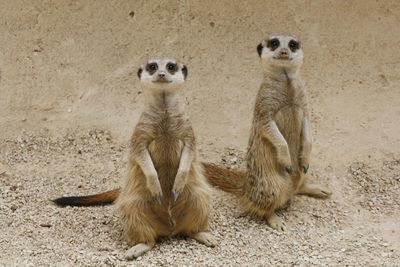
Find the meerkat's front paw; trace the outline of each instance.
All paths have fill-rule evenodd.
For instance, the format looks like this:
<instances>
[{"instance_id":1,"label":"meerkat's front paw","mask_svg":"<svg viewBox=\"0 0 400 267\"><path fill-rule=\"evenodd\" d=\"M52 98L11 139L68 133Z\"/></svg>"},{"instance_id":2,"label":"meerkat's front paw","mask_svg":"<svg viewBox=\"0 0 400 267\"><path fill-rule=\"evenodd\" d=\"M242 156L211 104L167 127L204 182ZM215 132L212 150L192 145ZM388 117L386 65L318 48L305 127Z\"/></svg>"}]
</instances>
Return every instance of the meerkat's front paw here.
<instances>
[{"instance_id":1,"label":"meerkat's front paw","mask_svg":"<svg viewBox=\"0 0 400 267\"><path fill-rule=\"evenodd\" d=\"M282 219L274 213L268 218L267 219L267 224L272 228L279 231L283 231L282 232L286 230L286 224L283 219Z\"/></svg>"},{"instance_id":2,"label":"meerkat's front paw","mask_svg":"<svg viewBox=\"0 0 400 267\"><path fill-rule=\"evenodd\" d=\"M188 174L188 172L184 171L178 171L178 172L176 176L172 190L172 193L174 197L175 202L176 201L180 194L183 192L184 188L186 185Z\"/></svg>"},{"instance_id":3,"label":"meerkat's front paw","mask_svg":"<svg viewBox=\"0 0 400 267\"><path fill-rule=\"evenodd\" d=\"M291 164L290 156L287 160L287 158L278 158L279 165L283 167L283 171L287 172L290 175L292 175L293 171L292 162Z\"/></svg>"},{"instance_id":4,"label":"meerkat's front paw","mask_svg":"<svg viewBox=\"0 0 400 267\"><path fill-rule=\"evenodd\" d=\"M163 194L161 186L157 175L152 175L148 177L147 176L147 180L146 185L151 195L157 202L161 203Z\"/></svg>"},{"instance_id":5,"label":"meerkat's front paw","mask_svg":"<svg viewBox=\"0 0 400 267\"><path fill-rule=\"evenodd\" d=\"M277 160L279 165L282 166L283 171L288 173L290 176L293 172L293 169L291 159L289 152L289 150L287 146L282 146L284 147L280 147L277 152Z\"/></svg>"}]
</instances>

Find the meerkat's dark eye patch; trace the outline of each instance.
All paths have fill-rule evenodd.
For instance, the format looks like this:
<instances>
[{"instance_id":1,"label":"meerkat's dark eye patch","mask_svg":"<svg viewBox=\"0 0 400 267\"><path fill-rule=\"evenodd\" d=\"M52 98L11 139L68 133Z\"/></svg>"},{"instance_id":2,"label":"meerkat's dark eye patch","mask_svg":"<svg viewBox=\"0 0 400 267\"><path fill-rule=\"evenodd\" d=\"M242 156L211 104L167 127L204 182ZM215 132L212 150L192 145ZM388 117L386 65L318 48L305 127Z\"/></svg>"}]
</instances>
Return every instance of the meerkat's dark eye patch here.
<instances>
[{"instance_id":1,"label":"meerkat's dark eye patch","mask_svg":"<svg viewBox=\"0 0 400 267\"><path fill-rule=\"evenodd\" d=\"M139 68L137 74L137 75L139 78L140 80L141 77L141 73L142 75L143 69L141 68Z\"/></svg>"},{"instance_id":2,"label":"meerkat's dark eye patch","mask_svg":"<svg viewBox=\"0 0 400 267\"><path fill-rule=\"evenodd\" d=\"M257 51L260 58L262 53L263 48L263 44L261 43L257 46Z\"/></svg>"},{"instance_id":3,"label":"meerkat's dark eye patch","mask_svg":"<svg viewBox=\"0 0 400 267\"><path fill-rule=\"evenodd\" d=\"M289 43L289 47L292 52L294 52L300 48L300 46L299 42L295 41L296 40L291 40Z\"/></svg>"},{"instance_id":4,"label":"meerkat's dark eye patch","mask_svg":"<svg viewBox=\"0 0 400 267\"><path fill-rule=\"evenodd\" d=\"M157 63L153 62L152 63L148 63L146 66L146 71L149 72L150 75L154 74L157 71L158 67Z\"/></svg>"},{"instance_id":5,"label":"meerkat's dark eye patch","mask_svg":"<svg viewBox=\"0 0 400 267\"><path fill-rule=\"evenodd\" d=\"M184 74L184 79L186 80L188 74L188 70L186 66L184 65L183 64L182 70L183 76Z\"/></svg>"},{"instance_id":6,"label":"meerkat's dark eye patch","mask_svg":"<svg viewBox=\"0 0 400 267\"><path fill-rule=\"evenodd\" d=\"M276 38L274 38L267 41L267 47L270 48L271 51L273 51L277 49L280 45L280 41Z\"/></svg>"},{"instance_id":7,"label":"meerkat's dark eye patch","mask_svg":"<svg viewBox=\"0 0 400 267\"><path fill-rule=\"evenodd\" d=\"M175 74L178 69L178 67L176 63L168 62L170 63L167 63L166 67L169 73L174 74Z\"/></svg>"}]
</instances>

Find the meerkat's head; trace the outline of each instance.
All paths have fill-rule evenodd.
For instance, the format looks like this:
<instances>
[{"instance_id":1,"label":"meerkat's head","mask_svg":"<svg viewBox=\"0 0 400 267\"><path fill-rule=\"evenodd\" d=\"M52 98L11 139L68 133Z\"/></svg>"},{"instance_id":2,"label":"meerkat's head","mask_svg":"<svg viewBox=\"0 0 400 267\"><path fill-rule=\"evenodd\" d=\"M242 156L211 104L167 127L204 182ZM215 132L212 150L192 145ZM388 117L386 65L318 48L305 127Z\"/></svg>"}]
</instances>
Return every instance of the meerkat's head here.
<instances>
[{"instance_id":1,"label":"meerkat's head","mask_svg":"<svg viewBox=\"0 0 400 267\"><path fill-rule=\"evenodd\" d=\"M188 72L187 67L181 63L177 63L175 59L153 59L148 61L145 65L139 68L137 74L141 82L146 88L150 93L163 92L174 92L182 88L182 86L186 79Z\"/></svg>"},{"instance_id":2,"label":"meerkat's head","mask_svg":"<svg viewBox=\"0 0 400 267\"><path fill-rule=\"evenodd\" d=\"M298 67L302 65L303 59L303 51L301 43L299 39L292 35L280 34L270 34L267 39L260 43L257 47L257 51L263 63L273 66L284 67Z\"/></svg>"}]
</instances>

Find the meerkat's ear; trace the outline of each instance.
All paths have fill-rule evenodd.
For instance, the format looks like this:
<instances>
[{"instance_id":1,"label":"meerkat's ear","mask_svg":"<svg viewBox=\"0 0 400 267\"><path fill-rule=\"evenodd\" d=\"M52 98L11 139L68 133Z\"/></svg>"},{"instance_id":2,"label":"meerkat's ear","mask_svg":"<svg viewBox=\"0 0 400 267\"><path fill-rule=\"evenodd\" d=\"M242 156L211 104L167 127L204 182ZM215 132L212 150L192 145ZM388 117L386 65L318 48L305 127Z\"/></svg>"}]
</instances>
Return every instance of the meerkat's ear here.
<instances>
[{"instance_id":1,"label":"meerkat's ear","mask_svg":"<svg viewBox=\"0 0 400 267\"><path fill-rule=\"evenodd\" d=\"M140 67L138 70L137 75L139 78L140 80L141 76L141 75L143 71L144 70Z\"/></svg>"},{"instance_id":2,"label":"meerkat's ear","mask_svg":"<svg viewBox=\"0 0 400 267\"><path fill-rule=\"evenodd\" d=\"M263 42L262 42L258 44L257 47L257 52L259 57L261 57L262 50L264 47L264 46Z\"/></svg>"},{"instance_id":3,"label":"meerkat's ear","mask_svg":"<svg viewBox=\"0 0 400 267\"><path fill-rule=\"evenodd\" d=\"M260 58L262 53L263 47L263 43L262 41L259 45L258 43L257 50L259 56Z\"/></svg>"},{"instance_id":4,"label":"meerkat's ear","mask_svg":"<svg viewBox=\"0 0 400 267\"><path fill-rule=\"evenodd\" d=\"M184 66L183 64L182 68L182 72L184 76L185 81L186 79L188 74L188 70L185 64Z\"/></svg>"}]
</instances>

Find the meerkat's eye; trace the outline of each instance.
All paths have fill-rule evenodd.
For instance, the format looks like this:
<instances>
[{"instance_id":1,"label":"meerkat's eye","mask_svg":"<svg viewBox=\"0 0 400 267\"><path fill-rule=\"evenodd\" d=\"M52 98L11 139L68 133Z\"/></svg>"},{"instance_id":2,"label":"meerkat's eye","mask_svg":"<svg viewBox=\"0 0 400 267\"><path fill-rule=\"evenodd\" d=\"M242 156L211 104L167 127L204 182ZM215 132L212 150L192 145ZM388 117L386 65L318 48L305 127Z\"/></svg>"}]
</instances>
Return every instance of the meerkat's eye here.
<instances>
[{"instance_id":1,"label":"meerkat's eye","mask_svg":"<svg viewBox=\"0 0 400 267\"><path fill-rule=\"evenodd\" d=\"M177 70L177 64L170 62L169 62L166 67L167 67L167 70L172 74L176 72Z\"/></svg>"},{"instance_id":2,"label":"meerkat's eye","mask_svg":"<svg viewBox=\"0 0 400 267\"><path fill-rule=\"evenodd\" d=\"M273 51L279 47L280 45L280 41L276 38L275 38L268 40L267 45L268 49L269 48Z\"/></svg>"},{"instance_id":3,"label":"meerkat's eye","mask_svg":"<svg viewBox=\"0 0 400 267\"><path fill-rule=\"evenodd\" d=\"M158 67L157 63L154 62L152 63L147 64L146 69L150 74L152 74L157 71Z\"/></svg>"},{"instance_id":4,"label":"meerkat's eye","mask_svg":"<svg viewBox=\"0 0 400 267\"><path fill-rule=\"evenodd\" d=\"M299 42L295 41L296 40L291 40L289 43L289 47L292 52L294 52L300 48L300 46Z\"/></svg>"}]
</instances>

